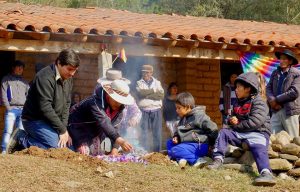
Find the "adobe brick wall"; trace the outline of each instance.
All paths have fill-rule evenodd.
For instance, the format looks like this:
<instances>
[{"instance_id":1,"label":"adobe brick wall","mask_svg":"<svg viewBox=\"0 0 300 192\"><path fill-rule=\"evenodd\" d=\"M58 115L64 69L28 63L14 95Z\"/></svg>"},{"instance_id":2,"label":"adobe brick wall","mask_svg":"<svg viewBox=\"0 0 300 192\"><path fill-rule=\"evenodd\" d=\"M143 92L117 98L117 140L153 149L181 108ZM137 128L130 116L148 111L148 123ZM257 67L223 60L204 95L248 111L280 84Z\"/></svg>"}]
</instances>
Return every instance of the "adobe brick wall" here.
<instances>
[{"instance_id":1,"label":"adobe brick wall","mask_svg":"<svg viewBox=\"0 0 300 192\"><path fill-rule=\"evenodd\" d=\"M179 65L176 65L177 75L177 81L181 90L185 90L190 92L195 98L196 104L201 105L205 105L207 114L211 117L212 120L218 124L218 126L221 126L221 115L219 111L218 106L220 91L221 83L220 76L221 78L220 67L220 61L211 59L185 59L187 60ZM178 74L182 73L182 76Z\"/></svg>"},{"instance_id":2,"label":"adobe brick wall","mask_svg":"<svg viewBox=\"0 0 300 192\"><path fill-rule=\"evenodd\" d=\"M221 83L220 64L220 60L198 59L167 58L158 58L155 63L149 63L154 65L154 76L158 78L161 82L166 91L170 82L177 82L179 90L179 92L187 91L191 93L195 98L197 105L205 105L207 114L210 116L213 121L217 123L219 128L221 125L221 115L218 108L220 91ZM163 135L162 133L163 141L162 146L165 147L165 143L166 139L170 137L167 129L164 124L163 129Z\"/></svg>"},{"instance_id":3,"label":"adobe brick wall","mask_svg":"<svg viewBox=\"0 0 300 192\"><path fill-rule=\"evenodd\" d=\"M73 91L79 92L82 96L82 98L84 98L88 96L92 93L94 88L96 84L96 80L98 79L98 67L97 55L79 55L81 62L79 69L75 75L74 78L74 82ZM54 63L55 59L57 58L57 54L45 54L39 53L41 54L33 53L16 53L16 59L24 61L26 63L26 67L24 71L24 78L29 81L30 81L34 78L35 72L35 64L40 63L48 65Z\"/></svg>"},{"instance_id":4,"label":"adobe brick wall","mask_svg":"<svg viewBox=\"0 0 300 192\"><path fill-rule=\"evenodd\" d=\"M195 98L197 105L205 105L207 114L221 127L221 115L218 107L220 91L221 83L220 64L220 60L204 59L182 59L166 58L162 58L156 68L159 70L160 79L164 87L167 88L168 84L173 81L178 82L179 92L186 91L190 92Z\"/></svg>"},{"instance_id":5,"label":"adobe brick wall","mask_svg":"<svg viewBox=\"0 0 300 192\"><path fill-rule=\"evenodd\" d=\"M157 58L156 61L159 64L155 65L155 72L154 76L158 78L162 83L163 87L167 89L168 84L173 81L177 82L179 87L179 91L188 91L192 93L195 98L198 105L205 105L207 113L220 127L221 123L221 116L218 109L218 105L220 88L220 60L200 59L163 58ZM96 84L96 80L98 79L98 66L97 55L80 55L81 65L77 73L74 78L74 84L73 91L79 92L82 96L84 98L90 95L93 91ZM26 66L24 72L24 76L27 81L31 81L34 77L35 73L35 66L37 63L50 64L54 62L58 54L28 53L16 52L16 58L25 62ZM0 107L0 137L2 136L4 111L4 107ZM168 131L164 127L163 137L168 138Z\"/></svg>"}]
</instances>

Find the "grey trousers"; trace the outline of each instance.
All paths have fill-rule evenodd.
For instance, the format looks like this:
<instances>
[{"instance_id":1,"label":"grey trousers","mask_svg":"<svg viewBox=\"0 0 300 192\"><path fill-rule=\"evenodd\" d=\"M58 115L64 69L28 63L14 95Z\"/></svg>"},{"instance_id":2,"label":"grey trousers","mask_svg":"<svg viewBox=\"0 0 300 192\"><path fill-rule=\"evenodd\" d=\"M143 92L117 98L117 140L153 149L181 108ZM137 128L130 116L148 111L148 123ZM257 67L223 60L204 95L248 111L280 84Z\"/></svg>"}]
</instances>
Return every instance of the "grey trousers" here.
<instances>
[{"instance_id":1,"label":"grey trousers","mask_svg":"<svg viewBox=\"0 0 300 192\"><path fill-rule=\"evenodd\" d=\"M141 130L142 128L141 133L140 142L143 147L149 152L156 152L160 151L161 147L162 133L162 113L161 109L156 109L158 110L150 111L142 111Z\"/></svg>"},{"instance_id":2,"label":"grey trousers","mask_svg":"<svg viewBox=\"0 0 300 192\"><path fill-rule=\"evenodd\" d=\"M271 122L272 130L274 134L279 132L283 130L287 132L291 137L298 137L299 135L299 115L287 116L286 117L285 111L286 110L282 109L278 111L273 113L271 118Z\"/></svg>"}]
</instances>

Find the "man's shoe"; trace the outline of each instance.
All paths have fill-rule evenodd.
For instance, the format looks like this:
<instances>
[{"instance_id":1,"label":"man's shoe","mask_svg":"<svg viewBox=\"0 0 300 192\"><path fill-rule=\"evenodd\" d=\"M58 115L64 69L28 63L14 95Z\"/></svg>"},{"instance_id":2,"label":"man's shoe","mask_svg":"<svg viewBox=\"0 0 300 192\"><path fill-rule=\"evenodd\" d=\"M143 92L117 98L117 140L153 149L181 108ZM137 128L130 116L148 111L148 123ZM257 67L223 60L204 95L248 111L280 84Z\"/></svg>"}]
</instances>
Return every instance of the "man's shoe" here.
<instances>
[{"instance_id":1,"label":"man's shoe","mask_svg":"<svg viewBox=\"0 0 300 192\"><path fill-rule=\"evenodd\" d=\"M277 183L276 182L271 172L267 171L263 171L260 175L261 176L259 176L255 179L253 184L257 186L273 186Z\"/></svg>"},{"instance_id":2,"label":"man's shoe","mask_svg":"<svg viewBox=\"0 0 300 192\"><path fill-rule=\"evenodd\" d=\"M208 165L207 168L208 169L213 170L211 169L216 169L220 168L223 164L222 160L219 158L215 158L213 162Z\"/></svg>"},{"instance_id":3,"label":"man's shoe","mask_svg":"<svg viewBox=\"0 0 300 192\"><path fill-rule=\"evenodd\" d=\"M19 129L15 129L12 134L6 149L6 153L9 154L11 154L15 152L15 151L19 151L23 149L25 148L20 144L19 140L20 138L25 136L26 134L27 133L23 130Z\"/></svg>"},{"instance_id":4,"label":"man's shoe","mask_svg":"<svg viewBox=\"0 0 300 192\"><path fill-rule=\"evenodd\" d=\"M207 161L203 158L199 157L201 158L198 158L194 165L192 166L196 168L201 168L205 166L207 163Z\"/></svg>"},{"instance_id":5,"label":"man's shoe","mask_svg":"<svg viewBox=\"0 0 300 192\"><path fill-rule=\"evenodd\" d=\"M180 159L178 163L180 168L183 169L184 169L187 163L187 160L185 159Z\"/></svg>"}]
</instances>

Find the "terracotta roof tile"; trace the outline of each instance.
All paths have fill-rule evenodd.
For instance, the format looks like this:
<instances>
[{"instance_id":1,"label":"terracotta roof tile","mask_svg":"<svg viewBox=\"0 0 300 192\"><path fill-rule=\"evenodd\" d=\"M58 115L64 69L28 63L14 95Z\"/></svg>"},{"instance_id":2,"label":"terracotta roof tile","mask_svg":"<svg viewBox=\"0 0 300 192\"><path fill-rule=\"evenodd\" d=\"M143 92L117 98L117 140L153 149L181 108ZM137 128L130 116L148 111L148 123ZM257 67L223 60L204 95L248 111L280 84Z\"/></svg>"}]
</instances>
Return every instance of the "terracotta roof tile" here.
<instances>
[{"instance_id":1,"label":"terracotta roof tile","mask_svg":"<svg viewBox=\"0 0 300 192\"><path fill-rule=\"evenodd\" d=\"M146 14L132 13L128 11L115 10L111 9L94 8L90 9L86 8L76 9L60 8L47 6L15 4L11 3L0 3L0 28L22 30L48 31L55 32L62 31L60 32L72 33L76 32L105 34L107 30L111 30L115 35L122 34L133 36L138 32L147 38L153 32L158 38L169 32L173 38L182 37L189 39L192 34L196 34L199 39L209 35L213 41L217 41L221 38L224 42L231 42L233 38L243 43L247 38L253 44L263 40L264 44L284 42L284 44L291 46L295 46L295 44L300 43L300 26L274 23L270 22L242 21L201 17L183 16L173 15L175 16L166 15Z\"/></svg>"}]
</instances>

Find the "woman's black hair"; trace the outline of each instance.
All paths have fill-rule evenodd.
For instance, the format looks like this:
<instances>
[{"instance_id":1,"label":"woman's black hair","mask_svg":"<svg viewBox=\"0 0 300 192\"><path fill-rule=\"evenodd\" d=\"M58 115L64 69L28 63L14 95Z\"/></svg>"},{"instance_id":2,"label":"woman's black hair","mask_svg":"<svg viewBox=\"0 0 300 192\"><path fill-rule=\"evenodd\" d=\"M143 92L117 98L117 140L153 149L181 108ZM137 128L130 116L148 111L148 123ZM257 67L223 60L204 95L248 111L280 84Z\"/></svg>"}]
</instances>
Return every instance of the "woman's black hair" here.
<instances>
[{"instance_id":1,"label":"woman's black hair","mask_svg":"<svg viewBox=\"0 0 300 192\"><path fill-rule=\"evenodd\" d=\"M171 82L168 87L167 90L168 94L170 94L170 91L172 87L178 87L177 83L175 82Z\"/></svg>"}]
</instances>

